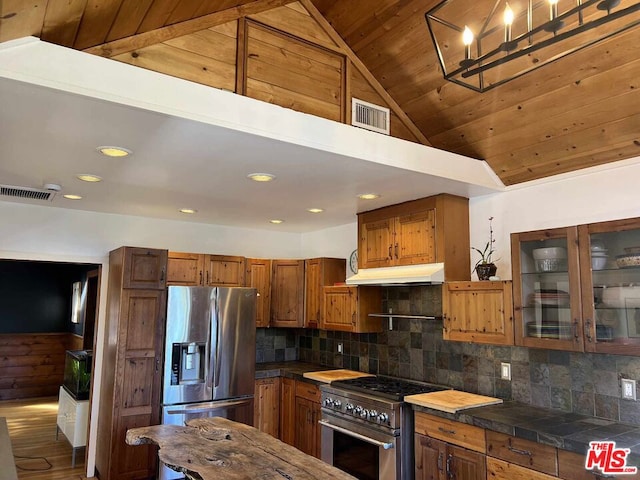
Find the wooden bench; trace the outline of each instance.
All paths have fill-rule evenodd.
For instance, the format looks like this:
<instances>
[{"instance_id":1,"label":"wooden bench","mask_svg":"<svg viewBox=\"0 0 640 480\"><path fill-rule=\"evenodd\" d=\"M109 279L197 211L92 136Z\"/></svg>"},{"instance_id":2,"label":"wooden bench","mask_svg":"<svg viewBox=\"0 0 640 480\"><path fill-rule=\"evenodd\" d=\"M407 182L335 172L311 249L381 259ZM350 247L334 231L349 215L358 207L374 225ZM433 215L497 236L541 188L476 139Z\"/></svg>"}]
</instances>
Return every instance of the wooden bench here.
<instances>
[{"instance_id":1,"label":"wooden bench","mask_svg":"<svg viewBox=\"0 0 640 480\"><path fill-rule=\"evenodd\" d=\"M12 448L5 417L0 417L0 480L17 480L18 478L13 455Z\"/></svg>"}]
</instances>

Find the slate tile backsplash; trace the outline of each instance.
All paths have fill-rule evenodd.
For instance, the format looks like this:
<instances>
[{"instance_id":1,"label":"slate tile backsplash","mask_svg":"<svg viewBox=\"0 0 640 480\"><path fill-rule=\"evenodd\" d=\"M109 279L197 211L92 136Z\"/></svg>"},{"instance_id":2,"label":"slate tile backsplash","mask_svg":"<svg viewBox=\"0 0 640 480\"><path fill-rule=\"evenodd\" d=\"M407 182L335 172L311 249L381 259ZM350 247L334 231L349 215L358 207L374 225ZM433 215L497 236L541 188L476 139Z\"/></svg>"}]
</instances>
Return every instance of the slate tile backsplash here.
<instances>
[{"instance_id":1,"label":"slate tile backsplash","mask_svg":"<svg viewBox=\"0 0 640 480\"><path fill-rule=\"evenodd\" d=\"M257 342L257 362L296 360L316 363L332 367L345 368L442 384L472 392L516 401L535 406L601 417L612 420L640 425L640 402L620 399L620 377L640 380L640 357L569 352L444 341L442 337L442 320L393 319L393 331L384 319L385 331L373 334L357 334L309 329L258 329ZM441 286L385 287L381 312L387 312L390 307L397 314L414 314L441 317ZM500 380L500 362L511 362L512 381ZM338 341L343 343L343 354L336 353Z\"/></svg>"}]
</instances>

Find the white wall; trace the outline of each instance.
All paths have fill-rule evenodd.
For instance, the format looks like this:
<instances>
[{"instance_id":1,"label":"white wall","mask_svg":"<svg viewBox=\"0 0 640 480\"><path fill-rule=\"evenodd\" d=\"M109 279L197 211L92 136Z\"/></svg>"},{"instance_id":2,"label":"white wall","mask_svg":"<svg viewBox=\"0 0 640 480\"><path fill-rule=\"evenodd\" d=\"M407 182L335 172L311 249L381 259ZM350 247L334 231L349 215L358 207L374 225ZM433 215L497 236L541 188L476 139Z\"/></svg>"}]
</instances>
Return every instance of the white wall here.
<instances>
[{"instance_id":1,"label":"white wall","mask_svg":"<svg viewBox=\"0 0 640 480\"><path fill-rule=\"evenodd\" d=\"M635 217L640 217L640 157L601 167L596 167L571 175L561 175L542 181L531 182L508 188L506 192L470 199L470 227L471 245L482 249L489 237L489 217L494 217L493 223L496 253L494 259L498 267L498 275L503 279L511 279L510 233L576 225L595 222ZM472 253L472 267L478 259L478 255Z\"/></svg>"},{"instance_id":2,"label":"white wall","mask_svg":"<svg viewBox=\"0 0 640 480\"><path fill-rule=\"evenodd\" d=\"M357 247L357 222L348 224L302 235L303 258L328 257L345 258L348 262L351 254ZM347 276L351 275L347 264Z\"/></svg>"}]
</instances>

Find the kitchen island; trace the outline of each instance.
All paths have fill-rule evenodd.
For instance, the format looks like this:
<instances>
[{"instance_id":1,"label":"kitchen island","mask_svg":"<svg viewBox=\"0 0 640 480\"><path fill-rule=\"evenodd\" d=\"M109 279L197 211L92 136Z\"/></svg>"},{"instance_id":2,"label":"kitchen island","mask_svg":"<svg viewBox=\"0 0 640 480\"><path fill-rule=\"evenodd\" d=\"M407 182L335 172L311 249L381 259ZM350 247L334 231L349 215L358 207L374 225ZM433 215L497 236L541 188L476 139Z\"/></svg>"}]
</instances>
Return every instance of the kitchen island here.
<instances>
[{"instance_id":1,"label":"kitchen island","mask_svg":"<svg viewBox=\"0 0 640 480\"><path fill-rule=\"evenodd\" d=\"M184 473L187 479L217 480L221 478L232 480L248 479L301 480L317 480L329 478L337 480L354 480L354 477L296 449L250 426L219 417L193 419L187 422L187 426L161 425L137 428L127 431L126 440L129 445L157 444L159 448L159 460L174 470Z\"/></svg>"}]
</instances>

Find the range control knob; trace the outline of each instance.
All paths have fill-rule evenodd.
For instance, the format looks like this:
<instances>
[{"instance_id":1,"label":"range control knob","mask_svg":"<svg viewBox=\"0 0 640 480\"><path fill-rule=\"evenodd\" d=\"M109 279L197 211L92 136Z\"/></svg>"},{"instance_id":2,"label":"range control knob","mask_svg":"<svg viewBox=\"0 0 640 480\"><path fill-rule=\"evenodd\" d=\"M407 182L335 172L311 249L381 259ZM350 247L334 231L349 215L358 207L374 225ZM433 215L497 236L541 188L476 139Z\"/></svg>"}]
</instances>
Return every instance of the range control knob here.
<instances>
[{"instance_id":1,"label":"range control knob","mask_svg":"<svg viewBox=\"0 0 640 480\"><path fill-rule=\"evenodd\" d=\"M350 403L347 403L345 407L345 409L348 413L349 412L353 411L354 407L354 405Z\"/></svg>"},{"instance_id":2,"label":"range control knob","mask_svg":"<svg viewBox=\"0 0 640 480\"><path fill-rule=\"evenodd\" d=\"M360 415L363 410L364 409L360 406L356 406L353 411L355 415Z\"/></svg>"},{"instance_id":3,"label":"range control knob","mask_svg":"<svg viewBox=\"0 0 640 480\"><path fill-rule=\"evenodd\" d=\"M368 417L369 413L369 411L365 409L363 409L360 413L360 415L361 417L366 419Z\"/></svg>"},{"instance_id":4,"label":"range control knob","mask_svg":"<svg viewBox=\"0 0 640 480\"><path fill-rule=\"evenodd\" d=\"M378 415L378 412L375 410L370 410L369 413L369 417L373 419L376 419Z\"/></svg>"},{"instance_id":5,"label":"range control knob","mask_svg":"<svg viewBox=\"0 0 640 480\"><path fill-rule=\"evenodd\" d=\"M339 409L342 405L341 401L338 399L337 399L333 401L333 407Z\"/></svg>"},{"instance_id":6,"label":"range control knob","mask_svg":"<svg viewBox=\"0 0 640 480\"><path fill-rule=\"evenodd\" d=\"M334 404L334 400L329 397L326 397L324 401L324 406L329 407L333 406Z\"/></svg>"},{"instance_id":7,"label":"range control knob","mask_svg":"<svg viewBox=\"0 0 640 480\"><path fill-rule=\"evenodd\" d=\"M381 423L388 423L388 415L385 413L380 413L377 418L380 424Z\"/></svg>"}]
</instances>

